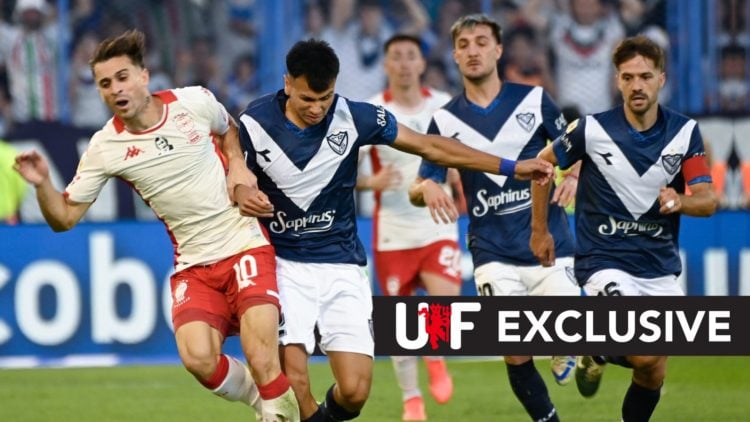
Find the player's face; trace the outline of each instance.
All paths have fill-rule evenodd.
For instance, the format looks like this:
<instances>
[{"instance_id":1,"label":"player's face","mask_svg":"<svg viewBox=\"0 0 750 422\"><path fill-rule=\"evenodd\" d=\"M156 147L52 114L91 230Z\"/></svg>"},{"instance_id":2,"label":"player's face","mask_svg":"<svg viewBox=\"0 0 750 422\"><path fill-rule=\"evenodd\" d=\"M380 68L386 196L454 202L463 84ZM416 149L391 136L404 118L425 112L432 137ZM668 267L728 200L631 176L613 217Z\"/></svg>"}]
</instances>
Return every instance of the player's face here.
<instances>
[{"instance_id":1,"label":"player's face","mask_svg":"<svg viewBox=\"0 0 750 422\"><path fill-rule=\"evenodd\" d=\"M418 85L420 77L425 70L426 65L419 46L410 41L399 41L391 44L386 53L384 63L385 72L390 83L403 87Z\"/></svg>"},{"instance_id":2,"label":"player's face","mask_svg":"<svg viewBox=\"0 0 750 422\"><path fill-rule=\"evenodd\" d=\"M618 88L621 92L624 103L630 112L638 115L642 115L651 109L658 101L658 94L665 81L665 77L664 72L657 68L652 60L639 55L637 55L629 60L620 64L616 75Z\"/></svg>"},{"instance_id":3,"label":"player's face","mask_svg":"<svg viewBox=\"0 0 750 422\"><path fill-rule=\"evenodd\" d=\"M460 31L454 43L453 55L461 73L465 79L474 82L478 82L490 77L497 75L497 62L501 56L502 52L502 46L498 44L494 36L490 27L486 25L479 24L471 28L466 28Z\"/></svg>"},{"instance_id":4,"label":"player's face","mask_svg":"<svg viewBox=\"0 0 750 422\"><path fill-rule=\"evenodd\" d=\"M329 87L322 92L316 92L309 87L306 77L303 75L295 78L285 74L285 92L288 97L285 114L294 123L301 128L312 126L319 123L324 119L330 108L334 99L334 91L335 83L331 83Z\"/></svg>"},{"instance_id":5,"label":"player's face","mask_svg":"<svg viewBox=\"0 0 750 422\"><path fill-rule=\"evenodd\" d=\"M147 70L133 64L128 56L123 55L95 64L93 68L98 91L102 99L115 115L124 120L130 120L139 114L145 107L149 96L148 85L149 76Z\"/></svg>"}]
</instances>

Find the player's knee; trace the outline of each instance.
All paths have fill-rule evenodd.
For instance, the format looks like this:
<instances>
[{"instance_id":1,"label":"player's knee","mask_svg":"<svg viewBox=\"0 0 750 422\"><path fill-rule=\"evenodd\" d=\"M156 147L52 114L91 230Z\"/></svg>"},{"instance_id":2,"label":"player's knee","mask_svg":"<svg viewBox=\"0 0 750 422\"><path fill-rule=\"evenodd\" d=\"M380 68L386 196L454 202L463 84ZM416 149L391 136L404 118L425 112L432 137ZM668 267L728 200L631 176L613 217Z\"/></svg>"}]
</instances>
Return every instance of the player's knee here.
<instances>
[{"instance_id":1,"label":"player's knee","mask_svg":"<svg viewBox=\"0 0 750 422\"><path fill-rule=\"evenodd\" d=\"M218 361L218 355L207 350L199 350L189 349L180 353L180 356L184 366L191 374L201 379L205 379L211 376L215 372Z\"/></svg>"},{"instance_id":2,"label":"player's knee","mask_svg":"<svg viewBox=\"0 0 750 422\"><path fill-rule=\"evenodd\" d=\"M344 403L341 404L349 410L358 410L362 408L369 397L371 382L367 377L361 377L354 379L342 380L342 382L337 382L339 391Z\"/></svg>"},{"instance_id":3,"label":"player's knee","mask_svg":"<svg viewBox=\"0 0 750 422\"><path fill-rule=\"evenodd\" d=\"M246 356L254 374L261 374L266 375L261 378L266 378L268 374L280 371L280 365L278 359L278 355L274 350L262 349L256 349L249 352Z\"/></svg>"},{"instance_id":4,"label":"player's knee","mask_svg":"<svg viewBox=\"0 0 750 422\"><path fill-rule=\"evenodd\" d=\"M633 366L633 377L636 383L648 388L655 389L659 388L663 384L666 374L666 357L660 356L630 356L630 361Z\"/></svg>"}]
</instances>

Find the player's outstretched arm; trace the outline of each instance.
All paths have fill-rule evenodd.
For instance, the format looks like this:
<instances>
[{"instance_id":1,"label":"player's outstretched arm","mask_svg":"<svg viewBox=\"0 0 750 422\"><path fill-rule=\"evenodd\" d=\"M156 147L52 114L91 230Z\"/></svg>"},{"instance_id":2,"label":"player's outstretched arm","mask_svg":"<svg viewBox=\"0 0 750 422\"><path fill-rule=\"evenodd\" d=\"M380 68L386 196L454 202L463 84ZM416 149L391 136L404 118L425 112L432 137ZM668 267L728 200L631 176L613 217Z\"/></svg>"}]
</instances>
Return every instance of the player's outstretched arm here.
<instances>
[{"instance_id":1,"label":"player's outstretched arm","mask_svg":"<svg viewBox=\"0 0 750 422\"><path fill-rule=\"evenodd\" d=\"M78 223L92 203L77 203L69 200L53 187L49 175L49 168L46 160L37 152L32 150L18 154L15 160L14 169L29 183L35 187L37 199L44 217L50 227L56 232L67 231Z\"/></svg>"},{"instance_id":2,"label":"player's outstretched arm","mask_svg":"<svg viewBox=\"0 0 750 422\"><path fill-rule=\"evenodd\" d=\"M458 211L454 201L439 184L430 179L417 178L409 189L409 195L410 201L413 205L422 207L427 206L435 223L440 224L441 222L446 224L451 223L456 221L458 217Z\"/></svg>"},{"instance_id":3,"label":"player's outstretched arm","mask_svg":"<svg viewBox=\"0 0 750 422\"><path fill-rule=\"evenodd\" d=\"M532 182L531 187L532 207L531 232L529 244L532 251L542 266L550 266L554 265L555 259L555 251L554 240L549 231L547 221L548 221L549 197L550 184L542 185ZM538 158L550 164L556 163L556 158L551 145L549 145L539 153Z\"/></svg>"},{"instance_id":4,"label":"player's outstretched arm","mask_svg":"<svg viewBox=\"0 0 750 422\"><path fill-rule=\"evenodd\" d=\"M418 155L436 164L448 167L453 167L509 176L522 180L534 179L540 183L548 183L553 173L553 167L548 163L537 158L515 162L497 157L480 151L467 146L457 140L436 135L426 135L416 132L401 124L398 124L398 134L393 146L402 151Z\"/></svg>"}]
</instances>

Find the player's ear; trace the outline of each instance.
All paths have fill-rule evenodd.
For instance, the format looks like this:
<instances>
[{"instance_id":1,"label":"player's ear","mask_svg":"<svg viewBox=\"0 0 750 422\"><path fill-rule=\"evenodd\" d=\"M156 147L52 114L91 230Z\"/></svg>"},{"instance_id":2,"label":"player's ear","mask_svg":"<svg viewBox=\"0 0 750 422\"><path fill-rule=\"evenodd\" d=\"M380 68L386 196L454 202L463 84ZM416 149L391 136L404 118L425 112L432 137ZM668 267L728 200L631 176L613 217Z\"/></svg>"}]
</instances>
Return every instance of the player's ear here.
<instances>
[{"instance_id":1,"label":"player's ear","mask_svg":"<svg viewBox=\"0 0 750 422\"><path fill-rule=\"evenodd\" d=\"M288 74L284 74L283 79L284 77L284 92L288 97L290 94L291 82L290 77Z\"/></svg>"},{"instance_id":2,"label":"player's ear","mask_svg":"<svg viewBox=\"0 0 750 422\"><path fill-rule=\"evenodd\" d=\"M663 88L665 84L666 78L665 72L660 72L659 77L659 87L662 88Z\"/></svg>"}]
</instances>

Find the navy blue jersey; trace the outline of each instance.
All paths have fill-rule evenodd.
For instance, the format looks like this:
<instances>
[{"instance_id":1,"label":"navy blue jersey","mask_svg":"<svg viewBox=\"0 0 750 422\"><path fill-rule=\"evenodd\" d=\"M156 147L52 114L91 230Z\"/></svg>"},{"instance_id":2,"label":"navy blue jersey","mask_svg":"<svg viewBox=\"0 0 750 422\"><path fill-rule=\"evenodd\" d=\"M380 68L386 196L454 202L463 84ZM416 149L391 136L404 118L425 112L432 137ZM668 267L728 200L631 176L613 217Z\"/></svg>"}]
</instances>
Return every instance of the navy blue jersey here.
<instances>
[{"instance_id":1,"label":"navy blue jersey","mask_svg":"<svg viewBox=\"0 0 750 422\"><path fill-rule=\"evenodd\" d=\"M358 149L365 144L393 144L397 134L396 119L382 107L351 101L337 95L323 122L302 130L285 118L284 109L287 97L282 91L252 101L240 117L240 141L245 151L248 166L257 176L260 190L267 194L275 208L274 217L260 219L268 231L278 256L294 261L318 263L350 263L363 265L367 262L364 249L357 235L354 196L357 174Z\"/></svg>"},{"instance_id":2,"label":"navy blue jersey","mask_svg":"<svg viewBox=\"0 0 750 422\"><path fill-rule=\"evenodd\" d=\"M576 276L580 281L585 281L596 271L612 268L621 270L638 277L654 278L682 272L678 251L679 214L661 215L658 198L661 187L670 186L680 193L684 192L685 179L681 171L683 161L705 154L702 139L695 121L660 105L656 125L644 132L638 132L626 121L623 106L605 112L586 117L571 124L565 134L554 142L553 149L560 166L564 168L582 159L576 203L576 232L577 252L575 264ZM702 177L687 183L710 182L710 177Z\"/></svg>"},{"instance_id":3,"label":"navy blue jersey","mask_svg":"<svg viewBox=\"0 0 750 422\"><path fill-rule=\"evenodd\" d=\"M435 113L428 132L455 138L476 149L498 156L514 160L534 158L547 144L548 140L555 139L562 133L566 123L559 110L541 88L505 82L495 100L485 109L470 102L464 94L459 95ZM530 182L476 171L461 170L461 178L467 202L470 220L468 238L468 245L475 267L490 262L500 262L516 265L539 265L538 261L529 248L531 212ZM561 207L551 207L549 214L549 227L556 243L557 257L573 256L574 246L566 215ZM441 182L445 180L446 169L423 160L419 176Z\"/></svg>"}]
</instances>

